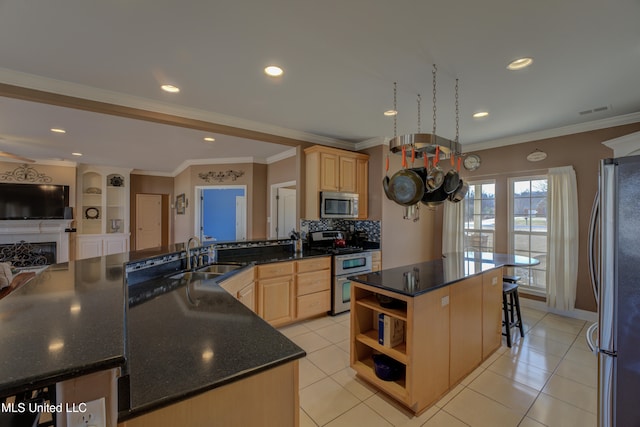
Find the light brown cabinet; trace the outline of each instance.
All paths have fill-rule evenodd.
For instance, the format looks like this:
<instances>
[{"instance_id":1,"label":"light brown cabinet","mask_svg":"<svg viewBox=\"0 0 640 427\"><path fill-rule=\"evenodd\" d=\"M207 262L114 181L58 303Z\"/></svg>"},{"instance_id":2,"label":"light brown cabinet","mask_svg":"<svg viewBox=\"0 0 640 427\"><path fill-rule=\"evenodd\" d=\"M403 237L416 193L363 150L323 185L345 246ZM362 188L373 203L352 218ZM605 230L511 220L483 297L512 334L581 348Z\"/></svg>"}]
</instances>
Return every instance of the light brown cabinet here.
<instances>
[{"instance_id":1,"label":"light brown cabinet","mask_svg":"<svg viewBox=\"0 0 640 427\"><path fill-rule=\"evenodd\" d=\"M368 179L369 181L368 166L369 164L368 159L360 158L356 158L356 192L359 196L359 219L368 219Z\"/></svg>"},{"instance_id":2,"label":"light brown cabinet","mask_svg":"<svg viewBox=\"0 0 640 427\"><path fill-rule=\"evenodd\" d=\"M359 193L359 218L366 219L368 214L368 155L324 146L314 146L305 149L306 163L306 194L305 217L309 219L315 219L319 218L320 209L319 204L319 192L326 191Z\"/></svg>"},{"instance_id":3,"label":"light brown cabinet","mask_svg":"<svg viewBox=\"0 0 640 427\"><path fill-rule=\"evenodd\" d=\"M495 269L483 274L483 281L482 285L483 291L482 325L483 329L482 334L482 350L483 358L487 357L500 347L502 340L502 292L503 274L502 269Z\"/></svg>"},{"instance_id":4,"label":"light brown cabinet","mask_svg":"<svg viewBox=\"0 0 640 427\"><path fill-rule=\"evenodd\" d=\"M247 269L234 275L228 279L220 283L220 286L253 311L256 312L257 295L254 276L255 272L253 266Z\"/></svg>"},{"instance_id":5,"label":"light brown cabinet","mask_svg":"<svg viewBox=\"0 0 640 427\"><path fill-rule=\"evenodd\" d=\"M296 279L296 319L302 319L325 313L329 311L331 307L331 257L325 257L323 258L315 258L306 260L296 261L297 270Z\"/></svg>"},{"instance_id":6,"label":"light brown cabinet","mask_svg":"<svg viewBox=\"0 0 640 427\"><path fill-rule=\"evenodd\" d=\"M475 276L449 286L450 290L451 315L450 334L450 383L455 384L482 362L482 355L482 289L482 276Z\"/></svg>"},{"instance_id":7,"label":"light brown cabinet","mask_svg":"<svg viewBox=\"0 0 640 427\"><path fill-rule=\"evenodd\" d=\"M382 269L381 260L381 252L382 251L379 250L375 251L371 251L372 261L372 271L374 272L379 271Z\"/></svg>"},{"instance_id":8,"label":"light brown cabinet","mask_svg":"<svg viewBox=\"0 0 640 427\"><path fill-rule=\"evenodd\" d=\"M291 322L295 316L295 302L293 298L294 286L294 262L283 262L261 265L257 267L258 301L258 315L275 327Z\"/></svg>"},{"instance_id":9,"label":"light brown cabinet","mask_svg":"<svg viewBox=\"0 0 640 427\"><path fill-rule=\"evenodd\" d=\"M257 300L250 287L239 287L234 295L245 304L250 304L252 300L255 301L257 314L273 326L278 327L302 319L325 313L330 310L331 298L331 256L301 260L265 264L255 267L256 277Z\"/></svg>"},{"instance_id":10,"label":"light brown cabinet","mask_svg":"<svg viewBox=\"0 0 640 427\"><path fill-rule=\"evenodd\" d=\"M407 296L357 282L351 282L351 365L358 375L404 405L415 413L420 413L434 403L480 364L501 345L501 322L500 311L501 289L501 269L496 269L414 297ZM404 322L405 341L393 347L382 346L378 340L378 317L381 313ZM381 353L398 361L404 367L405 373L398 381L384 381L376 376L372 355ZM402 301L406 308L385 308L380 305L374 294L382 294ZM494 286L494 278L500 284Z\"/></svg>"}]
</instances>

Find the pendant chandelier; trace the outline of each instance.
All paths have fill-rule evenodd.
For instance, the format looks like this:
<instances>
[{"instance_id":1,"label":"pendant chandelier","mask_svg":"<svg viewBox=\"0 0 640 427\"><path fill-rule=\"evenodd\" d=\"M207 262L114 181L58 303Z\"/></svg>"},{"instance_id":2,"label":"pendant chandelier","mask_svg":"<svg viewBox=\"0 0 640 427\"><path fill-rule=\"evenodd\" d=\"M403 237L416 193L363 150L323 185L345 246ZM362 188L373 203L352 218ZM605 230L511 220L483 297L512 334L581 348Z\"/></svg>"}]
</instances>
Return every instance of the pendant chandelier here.
<instances>
[{"instance_id":1,"label":"pendant chandelier","mask_svg":"<svg viewBox=\"0 0 640 427\"><path fill-rule=\"evenodd\" d=\"M400 154L404 153L407 157L415 153L429 157L434 157L437 150L443 158L447 158L454 154L457 158L461 153L461 146L459 142L458 86L456 79L455 97L456 105L456 136L454 141L447 139L436 134L436 76L437 68L434 63L432 72L433 82L433 124L432 133L421 133L420 128L420 105L418 100L418 133L407 134L399 136L396 135L396 121L397 113L394 117L394 136L389 143L389 148L392 153ZM394 109L396 112L396 88L394 82Z\"/></svg>"}]
</instances>

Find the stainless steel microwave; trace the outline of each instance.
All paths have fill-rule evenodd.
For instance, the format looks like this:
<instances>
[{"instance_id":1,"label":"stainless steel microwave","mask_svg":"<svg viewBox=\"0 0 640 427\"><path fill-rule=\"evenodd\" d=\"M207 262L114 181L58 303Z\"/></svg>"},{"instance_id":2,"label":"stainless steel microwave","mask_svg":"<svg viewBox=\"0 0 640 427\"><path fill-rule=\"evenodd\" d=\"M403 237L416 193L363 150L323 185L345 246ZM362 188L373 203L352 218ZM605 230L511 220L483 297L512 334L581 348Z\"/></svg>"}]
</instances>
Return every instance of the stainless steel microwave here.
<instances>
[{"instance_id":1,"label":"stainless steel microwave","mask_svg":"<svg viewBox=\"0 0 640 427\"><path fill-rule=\"evenodd\" d=\"M320 192L320 218L358 218L358 194L354 193L334 192Z\"/></svg>"}]
</instances>

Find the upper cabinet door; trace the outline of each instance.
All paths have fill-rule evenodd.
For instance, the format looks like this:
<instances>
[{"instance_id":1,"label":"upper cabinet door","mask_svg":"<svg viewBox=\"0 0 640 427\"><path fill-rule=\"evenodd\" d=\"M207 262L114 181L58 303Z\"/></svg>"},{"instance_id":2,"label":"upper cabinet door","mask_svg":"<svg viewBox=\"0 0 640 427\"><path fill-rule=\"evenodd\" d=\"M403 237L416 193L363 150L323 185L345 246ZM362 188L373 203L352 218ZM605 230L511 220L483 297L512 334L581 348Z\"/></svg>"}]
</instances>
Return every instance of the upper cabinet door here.
<instances>
[{"instance_id":1,"label":"upper cabinet door","mask_svg":"<svg viewBox=\"0 0 640 427\"><path fill-rule=\"evenodd\" d=\"M324 153L320 153L320 190L325 191L339 191L339 171L338 156L334 154L322 152Z\"/></svg>"},{"instance_id":2,"label":"upper cabinet door","mask_svg":"<svg viewBox=\"0 0 640 427\"><path fill-rule=\"evenodd\" d=\"M347 157L339 156L339 164L340 168L339 173L339 191L344 192L348 192L355 193L357 189L356 184L357 180L356 173L356 159L353 157Z\"/></svg>"}]
</instances>

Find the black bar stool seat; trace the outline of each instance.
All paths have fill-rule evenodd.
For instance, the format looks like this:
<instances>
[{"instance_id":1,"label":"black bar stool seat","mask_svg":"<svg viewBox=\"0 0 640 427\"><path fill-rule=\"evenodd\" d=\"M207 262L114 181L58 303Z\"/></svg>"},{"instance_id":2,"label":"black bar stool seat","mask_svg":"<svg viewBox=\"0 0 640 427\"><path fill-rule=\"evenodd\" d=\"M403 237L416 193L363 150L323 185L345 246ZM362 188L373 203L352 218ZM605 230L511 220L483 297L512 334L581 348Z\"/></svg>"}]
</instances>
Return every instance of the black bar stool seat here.
<instances>
[{"instance_id":1,"label":"black bar stool seat","mask_svg":"<svg viewBox=\"0 0 640 427\"><path fill-rule=\"evenodd\" d=\"M523 325L521 315L518 293L518 285L514 282L503 281L503 307L504 319L503 323L504 327L504 331L502 335L506 336L507 342L507 346L511 347L512 343L511 338L511 329L514 327L518 327L520 332L521 337L524 337ZM513 276L504 276L508 278Z\"/></svg>"},{"instance_id":2,"label":"black bar stool seat","mask_svg":"<svg viewBox=\"0 0 640 427\"><path fill-rule=\"evenodd\" d=\"M521 278L520 276L512 275L504 275L503 278L503 282L513 283L517 283L520 279Z\"/></svg>"}]
</instances>

